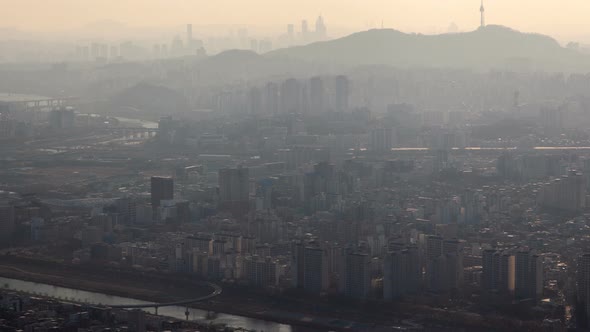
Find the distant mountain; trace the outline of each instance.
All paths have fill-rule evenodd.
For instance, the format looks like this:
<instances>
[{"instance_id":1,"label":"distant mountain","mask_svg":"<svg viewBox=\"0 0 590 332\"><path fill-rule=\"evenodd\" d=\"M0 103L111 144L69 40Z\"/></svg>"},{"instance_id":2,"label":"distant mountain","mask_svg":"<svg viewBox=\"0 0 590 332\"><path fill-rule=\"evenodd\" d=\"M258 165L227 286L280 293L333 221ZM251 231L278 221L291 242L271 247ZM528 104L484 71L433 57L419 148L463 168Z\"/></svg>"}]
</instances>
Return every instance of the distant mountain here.
<instances>
[{"instance_id":1,"label":"distant mountain","mask_svg":"<svg viewBox=\"0 0 590 332\"><path fill-rule=\"evenodd\" d=\"M486 70L491 68L521 70L578 71L590 71L590 58L574 50L561 47L557 41L545 35L523 33L501 26L488 26L471 32L434 35L408 34L390 29L370 30L353 34L336 40L277 50L266 54L267 58L286 58L325 63L345 65L390 65L400 67L442 67L482 69Z\"/></svg>"}]
</instances>

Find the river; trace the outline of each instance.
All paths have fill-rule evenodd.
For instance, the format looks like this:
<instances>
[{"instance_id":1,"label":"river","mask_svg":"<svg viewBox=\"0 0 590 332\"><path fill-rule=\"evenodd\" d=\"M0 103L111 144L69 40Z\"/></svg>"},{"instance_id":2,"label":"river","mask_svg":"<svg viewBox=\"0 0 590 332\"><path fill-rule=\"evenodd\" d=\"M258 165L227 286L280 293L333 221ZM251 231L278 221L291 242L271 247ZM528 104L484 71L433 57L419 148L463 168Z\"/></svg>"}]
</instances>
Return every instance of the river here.
<instances>
[{"instance_id":1,"label":"river","mask_svg":"<svg viewBox=\"0 0 590 332\"><path fill-rule=\"evenodd\" d=\"M146 304L151 303L145 301L93 292L86 291L20 280L0 277L0 288L23 292L30 294L37 295L83 303L111 305ZM270 332L310 332L315 331L305 328L293 327L288 325L256 319L233 315L219 313L216 318L211 321L215 324L225 324L231 327L239 327L251 330ZM162 307L157 310L159 315L183 320L186 319L185 312L187 307L177 306L171 306L169 307ZM189 308L189 320L206 320L206 316L207 312L199 309ZM155 309L141 309L153 314Z\"/></svg>"}]
</instances>

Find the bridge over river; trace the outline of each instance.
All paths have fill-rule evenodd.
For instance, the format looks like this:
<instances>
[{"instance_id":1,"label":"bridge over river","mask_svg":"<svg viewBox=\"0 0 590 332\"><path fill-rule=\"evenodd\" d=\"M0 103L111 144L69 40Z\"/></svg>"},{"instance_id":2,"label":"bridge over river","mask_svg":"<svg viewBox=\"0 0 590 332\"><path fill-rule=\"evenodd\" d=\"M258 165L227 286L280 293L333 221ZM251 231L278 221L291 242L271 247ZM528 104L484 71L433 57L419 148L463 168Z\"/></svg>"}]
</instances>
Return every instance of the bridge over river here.
<instances>
[{"instance_id":1,"label":"bridge over river","mask_svg":"<svg viewBox=\"0 0 590 332\"><path fill-rule=\"evenodd\" d=\"M206 301L219 295L222 293L222 288L215 284L206 282L202 285L212 288L212 292L208 295L196 298L177 301L173 302L157 303L133 304L127 304L109 305L109 307L114 308L131 309L136 308L134 309L154 308L157 316L158 308L162 307L177 306L183 306L188 305L194 303Z\"/></svg>"}]
</instances>

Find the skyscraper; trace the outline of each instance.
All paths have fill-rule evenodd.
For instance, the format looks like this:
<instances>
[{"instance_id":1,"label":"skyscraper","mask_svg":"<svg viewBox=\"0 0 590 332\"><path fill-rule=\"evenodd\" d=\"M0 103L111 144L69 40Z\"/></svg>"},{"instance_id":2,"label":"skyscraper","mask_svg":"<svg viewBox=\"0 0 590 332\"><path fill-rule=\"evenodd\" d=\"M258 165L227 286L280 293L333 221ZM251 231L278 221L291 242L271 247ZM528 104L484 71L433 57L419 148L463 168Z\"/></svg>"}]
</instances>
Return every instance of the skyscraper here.
<instances>
[{"instance_id":1,"label":"skyscraper","mask_svg":"<svg viewBox=\"0 0 590 332\"><path fill-rule=\"evenodd\" d=\"M308 24L307 20L302 20L301 23L301 37L303 41L306 41L308 38L309 37Z\"/></svg>"},{"instance_id":2,"label":"skyscraper","mask_svg":"<svg viewBox=\"0 0 590 332\"><path fill-rule=\"evenodd\" d=\"M189 48L192 43L193 39L192 24L187 24L186 29L187 29L186 33L187 35L187 39L186 43Z\"/></svg>"},{"instance_id":3,"label":"skyscraper","mask_svg":"<svg viewBox=\"0 0 590 332\"><path fill-rule=\"evenodd\" d=\"M160 206L160 202L163 200L172 200L174 197L174 183L172 177L166 177L153 176L151 179L151 200L152 208L156 208Z\"/></svg>"},{"instance_id":4,"label":"skyscraper","mask_svg":"<svg viewBox=\"0 0 590 332\"><path fill-rule=\"evenodd\" d=\"M319 40L324 40L327 36L327 29L322 16L321 15L317 18L316 23L316 31L315 29L316 39Z\"/></svg>"}]
</instances>

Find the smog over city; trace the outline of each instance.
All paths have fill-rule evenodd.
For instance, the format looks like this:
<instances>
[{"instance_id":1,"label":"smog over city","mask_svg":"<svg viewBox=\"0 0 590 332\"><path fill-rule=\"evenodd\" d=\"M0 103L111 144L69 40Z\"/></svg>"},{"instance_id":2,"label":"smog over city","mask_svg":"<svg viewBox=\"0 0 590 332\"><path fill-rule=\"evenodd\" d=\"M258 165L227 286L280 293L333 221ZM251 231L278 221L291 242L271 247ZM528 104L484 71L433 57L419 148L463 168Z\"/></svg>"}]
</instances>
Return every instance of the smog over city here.
<instances>
[{"instance_id":1,"label":"smog over city","mask_svg":"<svg viewBox=\"0 0 590 332\"><path fill-rule=\"evenodd\" d=\"M216 0L0 0L0 331L64 331L89 332L202 331L305 332L470 331L590 331L590 0Z\"/></svg>"}]
</instances>

